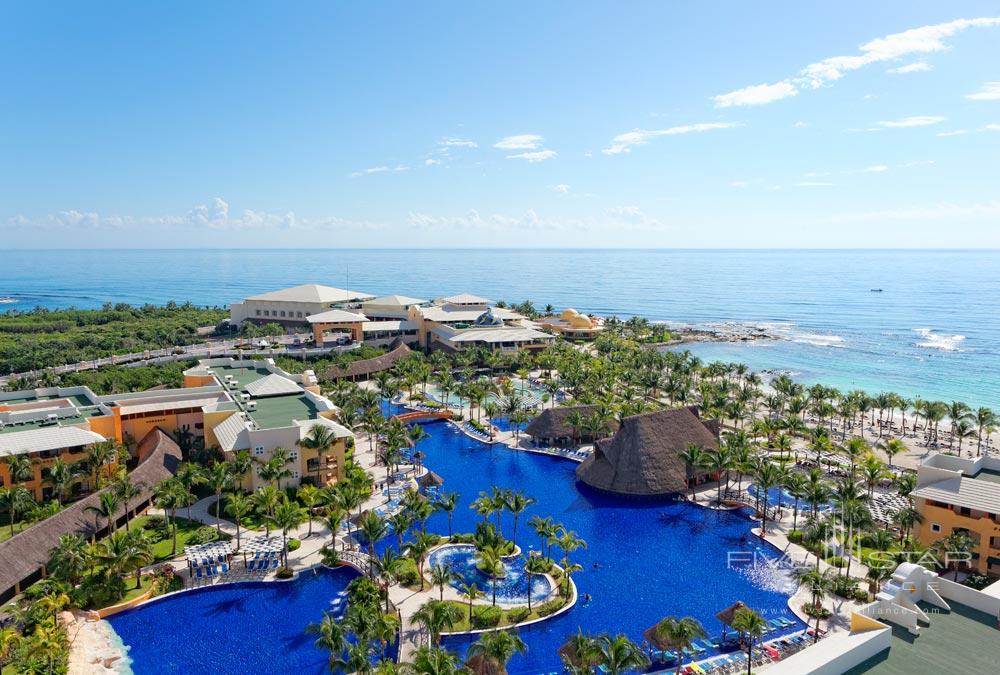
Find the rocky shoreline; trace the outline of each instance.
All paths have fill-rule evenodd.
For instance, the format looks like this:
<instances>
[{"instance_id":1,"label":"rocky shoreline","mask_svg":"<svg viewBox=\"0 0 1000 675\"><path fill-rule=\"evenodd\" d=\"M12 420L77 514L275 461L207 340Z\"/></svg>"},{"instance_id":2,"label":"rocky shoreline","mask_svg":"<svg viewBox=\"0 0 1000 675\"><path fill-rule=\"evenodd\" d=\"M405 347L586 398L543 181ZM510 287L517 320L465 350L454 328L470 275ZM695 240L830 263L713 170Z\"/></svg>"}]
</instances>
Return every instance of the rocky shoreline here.
<instances>
[{"instance_id":1,"label":"rocky shoreline","mask_svg":"<svg viewBox=\"0 0 1000 675\"><path fill-rule=\"evenodd\" d=\"M62 619L70 639L70 649L67 675L90 675L94 674L117 675L132 672L126 649L110 625L104 620L93 621L85 611L63 612Z\"/></svg>"},{"instance_id":2,"label":"rocky shoreline","mask_svg":"<svg viewBox=\"0 0 1000 675\"><path fill-rule=\"evenodd\" d=\"M703 342L748 342L764 340L783 340L782 336L762 326L732 323L719 325L718 327L670 327L670 332L675 337L671 340L660 344L664 346L672 346Z\"/></svg>"}]
</instances>

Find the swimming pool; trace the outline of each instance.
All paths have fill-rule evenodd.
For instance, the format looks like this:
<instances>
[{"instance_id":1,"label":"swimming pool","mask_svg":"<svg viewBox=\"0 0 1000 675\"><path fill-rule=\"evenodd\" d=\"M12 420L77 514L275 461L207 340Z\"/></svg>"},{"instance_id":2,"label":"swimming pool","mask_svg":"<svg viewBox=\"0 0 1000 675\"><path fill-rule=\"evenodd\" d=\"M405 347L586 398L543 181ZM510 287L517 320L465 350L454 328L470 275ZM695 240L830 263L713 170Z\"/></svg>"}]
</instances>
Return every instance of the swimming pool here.
<instances>
[{"instance_id":1,"label":"swimming pool","mask_svg":"<svg viewBox=\"0 0 1000 675\"><path fill-rule=\"evenodd\" d=\"M458 590L462 583L474 583L484 593L487 600L492 600L493 580L477 568L476 551L475 546L470 544L457 544L440 547L428 556L428 567L440 564L447 564L458 577L451 585ZM497 603L509 605L528 604L528 581L524 569L525 557L521 555L504 558L502 562L505 570L504 577L497 579L496 589ZM546 576L533 575L531 582L531 598L534 603L544 602L552 592L552 585Z\"/></svg>"},{"instance_id":2,"label":"swimming pool","mask_svg":"<svg viewBox=\"0 0 1000 675\"><path fill-rule=\"evenodd\" d=\"M793 509L795 502L795 497L782 487L775 486L767 489L767 502L768 506L773 507L780 506L787 509ZM801 514L804 511L809 511L811 507L806 500L799 498L799 510ZM758 494L759 490L755 485L749 484L746 489L750 496L756 498ZM821 503L818 507L820 511L829 511L835 506L831 503Z\"/></svg>"},{"instance_id":3,"label":"swimming pool","mask_svg":"<svg viewBox=\"0 0 1000 675\"><path fill-rule=\"evenodd\" d=\"M170 596L112 616L108 620L129 651L133 672L141 675L161 673L227 673L290 672L316 674L327 672L328 654L314 646L315 636L304 633L307 624L319 621L328 609L342 614L346 606L345 596L348 583L359 575L353 569L342 567L336 569L318 568L301 573L296 579L286 582L246 582L199 588Z\"/></svg>"},{"instance_id":4,"label":"swimming pool","mask_svg":"<svg viewBox=\"0 0 1000 675\"><path fill-rule=\"evenodd\" d=\"M775 563L781 552L750 533L754 523L745 511L716 511L677 501L626 499L593 491L575 481L575 461L490 446L470 438L443 421L423 425L431 437L419 442L427 466L445 479L442 489L463 495L453 516L455 532L473 531L479 518L469 506L480 491L489 491L492 485L518 490L538 500L521 517L516 540L525 552L541 548L537 537L526 523L532 515L551 516L588 542L588 547L574 552L571 558L585 568L574 576L581 597L590 595L589 603L581 600L569 612L519 630L530 651L514 657L507 670L512 675L562 671L557 650L579 626L589 633L623 632L640 644L643 631L666 615L690 615L701 621L710 635L719 636L723 627L714 615L739 599L762 613L765 618L785 617L794 621L794 627L772 633L769 637L806 627L790 612L786 602L795 589L788 568ZM436 513L429 521L427 530L446 535L448 528L446 514ZM445 646L463 653L476 636L446 637ZM502 521L507 536L511 536L511 515L505 514ZM379 547L394 546L394 538L387 538ZM399 406L386 411L400 412Z\"/></svg>"},{"instance_id":5,"label":"swimming pool","mask_svg":"<svg viewBox=\"0 0 1000 675\"><path fill-rule=\"evenodd\" d=\"M551 398L544 388L533 383L514 378L512 381L515 393L522 398L525 405L529 407L538 407ZM426 391L427 396L438 402L444 402L443 392L435 384L428 384ZM468 399L461 399L455 392L449 392L447 401L450 405L457 406L461 403L468 406ZM493 394L489 394L486 399L487 402L498 402L501 398ZM561 394L556 398L562 398Z\"/></svg>"}]
</instances>

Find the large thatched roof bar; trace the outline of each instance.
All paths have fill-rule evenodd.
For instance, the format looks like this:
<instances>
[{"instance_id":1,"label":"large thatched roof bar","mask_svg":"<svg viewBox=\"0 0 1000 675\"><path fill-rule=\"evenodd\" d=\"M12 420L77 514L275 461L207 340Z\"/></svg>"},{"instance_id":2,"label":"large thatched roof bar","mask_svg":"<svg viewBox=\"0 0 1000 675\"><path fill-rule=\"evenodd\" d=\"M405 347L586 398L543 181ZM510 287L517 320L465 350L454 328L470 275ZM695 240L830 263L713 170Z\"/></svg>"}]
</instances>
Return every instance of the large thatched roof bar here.
<instances>
[{"instance_id":1,"label":"large thatched roof bar","mask_svg":"<svg viewBox=\"0 0 1000 675\"><path fill-rule=\"evenodd\" d=\"M614 437L597 441L594 452L576 469L577 478L591 487L610 492L636 496L657 496L684 492L691 482L702 482L706 477L705 472L690 472L679 455L688 444L695 444L707 450L718 450L718 440L715 432L716 426L702 421L696 407L683 408L646 413L625 418L621 427Z\"/></svg>"}]
</instances>

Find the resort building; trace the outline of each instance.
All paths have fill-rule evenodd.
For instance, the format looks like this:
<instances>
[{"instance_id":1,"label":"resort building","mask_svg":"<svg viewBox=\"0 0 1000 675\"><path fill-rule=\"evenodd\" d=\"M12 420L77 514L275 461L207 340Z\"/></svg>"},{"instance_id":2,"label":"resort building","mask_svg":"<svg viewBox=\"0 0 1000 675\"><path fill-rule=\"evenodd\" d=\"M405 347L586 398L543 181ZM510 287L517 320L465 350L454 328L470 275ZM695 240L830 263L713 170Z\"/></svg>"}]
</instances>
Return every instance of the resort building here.
<instances>
[{"instance_id":1,"label":"resort building","mask_svg":"<svg viewBox=\"0 0 1000 675\"><path fill-rule=\"evenodd\" d=\"M230 321L234 326L246 321L260 324L277 323L288 326L304 326L308 317L333 309L353 306L360 302L374 298L371 294L353 290L348 290L315 284L307 284L248 297L243 302L230 305Z\"/></svg>"},{"instance_id":2,"label":"resort building","mask_svg":"<svg viewBox=\"0 0 1000 675\"><path fill-rule=\"evenodd\" d=\"M410 309L409 319L417 324L418 345L429 352L438 349L450 351L460 351L475 345L498 351L516 351L523 348L538 349L550 344L556 337L539 330L522 315L505 308L491 307L489 300L466 294L461 294L437 300L431 307L414 307Z\"/></svg>"},{"instance_id":3,"label":"resort building","mask_svg":"<svg viewBox=\"0 0 1000 675\"><path fill-rule=\"evenodd\" d=\"M923 545L929 546L955 532L965 532L972 541L970 567L990 576L1000 576L1000 458L985 455L974 460L934 453L918 468L918 487L911 494L917 509L924 518L917 528L917 537ZM963 568L962 561L956 560L957 566Z\"/></svg>"},{"instance_id":4,"label":"resort building","mask_svg":"<svg viewBox=\"0 0 1000 675\"><path fill-rule=\"evenodd\" d=\"M419 307L429 305L429 301L398 295L390 295L365 301L361 305L360 309L371 321L396 320L403 320L409 318L409 312L412 307Z\"/></svg>"},{"instance_id":5,"label":"resort building","mask_svg":"<svg viewBox=\"0 0 1000 675\"><path fill-rule=\"evenodd\" d=\"M557 334L571 340L591 340L597 337L604 328L603 320L599 318L581 314L572 308L568 308L558 315L542 317L536 321L543 329Z\"/></svg>"},{"instance_id":6,"label":"resort building","mask_svg":"<svg viewBox=\"0 0 1000 675\"><path fill-rule=\"evenodd\" d=\"M690 487L712 479L705 470L690 470L679 456L689 444L695 444L706 450L718 450L718 427L716 423L700 420L697 407L692 407L659 411L626 417L614 437L597 440L593 453L576 468L576 477L585 484L603 491L634 496L659 496L683 492Z\"/></svg>"},{"instance_id":7,"label":"resort building","mask_svg":"<svg viewBox=\"0 0 1000 675\"><path fill-rule=\"evenodd\" d=\"M141 441L156 429L175 436L203 439L206 447L218 446L228 459L238 450L248 450L257 459L267 460L275 448L286 447L291 453L288 484L296 484L307 475L320 485L343 478L344 455L351 432L335 422L337 408L321 394L314 374L309 370L299 376L285 372L269 361L235 361L231 359L210 359L185 372L183 388L98 396L86 387L46 388L0 394L0 481L9 487L14 481L4 457L24 454L30 461L31 476L20 476L16 482L33 491L37 500L52 497L45 470L58 458L70 464L86 459L89 446L109 440L125 446L140 462L146 458ZM316 423L330 430L334 441L323 455L297 445ZM116 458L112 457L106 470L114 471ZM255 485L258 477L252 476L249 483ZM76 487L88 480L83 475Z\"/></svg>"}]
</instances>

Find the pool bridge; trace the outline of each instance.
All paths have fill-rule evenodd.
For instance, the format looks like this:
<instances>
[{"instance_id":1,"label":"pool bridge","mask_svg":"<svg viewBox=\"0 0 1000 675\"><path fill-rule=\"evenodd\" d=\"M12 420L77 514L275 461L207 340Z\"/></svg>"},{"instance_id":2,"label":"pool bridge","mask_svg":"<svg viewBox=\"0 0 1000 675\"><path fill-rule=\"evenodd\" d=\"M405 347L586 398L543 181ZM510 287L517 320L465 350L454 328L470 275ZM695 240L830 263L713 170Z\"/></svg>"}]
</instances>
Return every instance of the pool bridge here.
<instances>
[{"instance_id":1,"label":"pool bridge","mask_svg":"<svg viewBox=\"0 0 1000 675\"><path fill-rule=\"evenodd\" d=\"M419 410L395 415L394 419L404 423L414 422L419 420L448 419L452 419L453 413L449 411L433 410Z\"/></svg>"}]
</instances>

